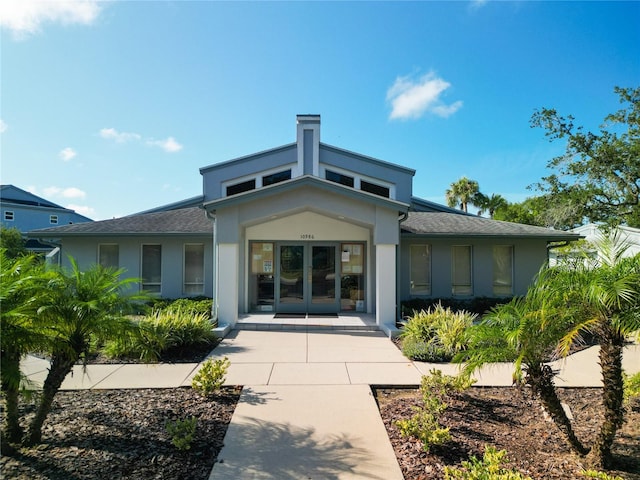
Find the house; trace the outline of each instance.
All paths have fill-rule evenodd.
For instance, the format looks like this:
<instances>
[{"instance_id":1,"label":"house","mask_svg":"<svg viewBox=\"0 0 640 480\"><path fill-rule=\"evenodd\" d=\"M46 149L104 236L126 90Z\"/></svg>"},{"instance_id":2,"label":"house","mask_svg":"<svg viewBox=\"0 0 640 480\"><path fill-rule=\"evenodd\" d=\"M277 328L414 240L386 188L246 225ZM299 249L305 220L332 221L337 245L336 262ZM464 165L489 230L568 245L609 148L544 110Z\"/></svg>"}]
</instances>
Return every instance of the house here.
<instances>
[{"instance_id":1,"label":"house","mask_svg":"<svg viewBox=\"0 0 640 480\"><path fill-rule=\"evenodd\" d=\"M15 228L24 233L31 230L59 225L77 224L92 221L91 219L77 213L73 210L63 207L17 187L13 185L0 185L0 222L4 228ZM53 247L45 244L41 244L34 240L27 240L27 249L34 251L50 251Z\"/></svg>"},{"instance_id":2,"label":"house","mask_svg":"<svg viewBox=\"0 0 640 480\"><path fill-rule=\"evenodd\" d=\"M585 255L596 262L602 257L601 245L607 237L601 226L593 223L590 223L573 229L569 231L581 235L584 239L584 244L572 244L571 246L553 251L550 256L550 263L553 264L564 261L570 261ZM640 229L631 227L624 225L620 225L613 230L609 235L614 244L617 249L624 249L622 257L632 257L640 253Z\"/></svg>"},{"instance_id":3,"label":"house","mask_svg":"<svg viewBox=\"0 0 640 480\"><path fill-rule=\"evenodd\" d=\"M64 253L73 255L82 267L97 262L126 268L129 275L142 279L140 287L165 297L200 295L213 296L219 322L234 326L240 315L251 313L276 314L335 314L360 313L374 316L378 328L389 332L394 329L400 301L415 298L509 296L523 294L546 258L550 245L579 239L578 234L491 220L467 214L412 196L414 170L320 142L320 115L298 115L296 142L200 169L204 195L120 219L32 231L32 238L59 239Z\"/></svg>"}]
</instances>

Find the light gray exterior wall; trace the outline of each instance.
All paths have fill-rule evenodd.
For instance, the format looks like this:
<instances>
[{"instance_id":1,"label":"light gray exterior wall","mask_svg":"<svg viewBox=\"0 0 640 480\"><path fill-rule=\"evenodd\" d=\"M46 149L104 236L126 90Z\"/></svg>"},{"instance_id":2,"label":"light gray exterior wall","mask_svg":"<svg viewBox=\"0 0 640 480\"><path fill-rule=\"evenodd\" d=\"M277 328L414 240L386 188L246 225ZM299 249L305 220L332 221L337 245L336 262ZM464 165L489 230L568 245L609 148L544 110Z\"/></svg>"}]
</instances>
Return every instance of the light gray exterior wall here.
<instances>
[{"instance_id":1,"label":"light gray exterior wall","mask_svg":"<svg viewBox=\"0 0 640 480\"><path fill-rule=\"evenodd\" d=\"M68 255L72 255L76 260L81 270L87 269L98 262L98 245L103 244L119 244L119 267L126 269L124 278L141 278L141 266L142 244L162 244L162 268L161 273L162 279L161 296L167 298L179 298L187 296L183 293L184 273L184 244L204 244L204 295L210 297L213 287L212 268L213 258L211 237L193 236L127 236L123 237L69 237L64 239L61 255L61 261L63 266L69 267Z\"/></svg>"},{"instance_id":2,"label":"light gray exterior wall","mask_svg":"<svg viewBox=\"0 0 640 480\"><path fill-rule=\"evenodd\" d=\"M547 259L546 241L530 239L488 238L440 238L411 236L403 238L401 244L399 280L400 278L400 291L399 296L401 301L408 300L412 298L453 298L451 287L452 271L452 262L451 247L455 245L471 245L472 250L473 295L459 298L486 297L495 297L493 290L493 245L510 245L514 247L513 269L514 273L513 284L513 295L525 295L527 290L533 279ZM410 248L412 244L431 245L431 274L432 290L431 295L425 296L410 295Z\"/></svg>"}]
</instances>

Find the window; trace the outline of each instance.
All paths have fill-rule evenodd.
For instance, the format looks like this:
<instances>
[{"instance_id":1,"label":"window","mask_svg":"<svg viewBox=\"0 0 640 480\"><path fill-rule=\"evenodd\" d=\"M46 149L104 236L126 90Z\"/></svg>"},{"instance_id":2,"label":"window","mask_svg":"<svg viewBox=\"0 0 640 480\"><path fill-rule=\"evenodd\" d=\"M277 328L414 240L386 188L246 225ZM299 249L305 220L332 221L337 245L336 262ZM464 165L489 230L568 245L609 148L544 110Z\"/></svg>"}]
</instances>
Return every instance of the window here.
<instances>
[{"instance_id":1,"label":"window","mask_svg":"<svg viewBox=\"0 0 640 480\"><path fill-rule=\"evenodd\" d=\"M98 248L98 263L102 266L106 268L119 268L119 244L100 244Z\"/></svg>"},{"instance_id":2,"label":"window","mask_svg":"<svg viewBox=\"0 0 640 480\"><path fill-rule=\"evenodd\" d=\"M183 291L185 295L202 295L204 292L204 244L184 244L184 282Z\"/></svg>"},{"instance_id":3,"label":"window","mask_svg":"<svg viewBox=\"0 0 640 480\"><path fill-rule=\"evenodd\" d=\"M505 296L512 295L513 291L513 246L501 245L497 245L493 247L493 294L496 296Z\"/></svg>"},{"instance_id":4,"label":"window","mask_svg":"<svg viewBox=\"0 0 640 480\"><path fill-rule=\"evenodd\" d=\"M472 295L473 291L472 284L472 246L452 246L452 295Z\"/></svg>"},{"instance_id":5,"label":"window","mask_svg":"<svg viewBox=\"0 0 640 480\"><path fill-rule=\"evenodd\" d=\"M341 266L340 271L341 275L340 279L341 287L341 311L356 311L361 312L365 311L365 257L365 243L341 243Z\"/></svg>"},{"instance_id":6,"label":"window","mask_svg":"<svg viewBox=\"0 0 640 480\"><path fill-rule=\"evenodd\" d=\"M150 293L161 293L161 285L162 249L161 245L142 245L142 289Z\"/></svg>"},{"instance_id":7,"label":"window","mask_svg":"<svg viewBox=\"0 0 640 480\"><path fill-rule=\"evenodd\" d=\"M333 182L348 186L354 188L354 177L338 173L330 170L325 170L325 178L330 181Z\"/></svg>"},{"instance_id":8,"label":"window","mask_svg":"<svg viewBox=\"0 0 640 480\"><path fill-rule=\"evenodd\" d=\"M410 293L413 295L431 295L431 245L410 245Z\"/></svg>"},{"instance_id":9,"label":"window","mask_svg":"<svg viewBox=\"0 0 640 480\"><path fill-rule=\"evenodd\" d=\"M274 310L275 286L274 281L274 243L270 242L255 242L251 244L251 262L249 280L249 290L251 311L266 311L270 312Z\"/></svg>"},{"instance_id":10,"label":"window","mask_svg":"<svg viewBox=\"0 0 640 480\"><path fill-rule=\"evenodd\" d=\"M268 175L262 177L262 186L268 186L277 183L285 181L291 179L291 169L284 171L275 173Z\"/></svg>"},{"instance_id":11,"label":"window","mask_svg":"<svg viewBox=\"0 0 640 480\"><path fill-rule=\"evenodd\" d=\"M256 186L256 182L255 178L250 180L231 185L226 188L226 195L229 196L234 195L252 190L254 190Z\"/></svg>"},{"instance_id":12,"label":"window","mask_svg":"<svg viewBox=\"0 0 640 480\"><path fill-rule=\"evenodd\" d=\"M14 219L14 212L12 211L5 211L4 214L4 220L7 221L13 221Z\"/></svg>"},{"instance_id":13,"label":"window","mask_svg":"<svg viewBox=\"0 0 640 480\"><path fill-rule=\"evenodd\" d=\"M367 192L372 193L376 195L384 197L389 198L390 191L388 187L386 187L376 184L361 180L361 185L360 189Z\"/></svg>"},{"instance_id":14,"label":"window","mask_svg":"<svg viewBox=\"0 0 640 480\"><path fill-rule=\"evenodd\" d=\"M58 225L58 216L56 215L50 215L50 224L56 225L57 223Z\"/></svg>"}]
</instances>

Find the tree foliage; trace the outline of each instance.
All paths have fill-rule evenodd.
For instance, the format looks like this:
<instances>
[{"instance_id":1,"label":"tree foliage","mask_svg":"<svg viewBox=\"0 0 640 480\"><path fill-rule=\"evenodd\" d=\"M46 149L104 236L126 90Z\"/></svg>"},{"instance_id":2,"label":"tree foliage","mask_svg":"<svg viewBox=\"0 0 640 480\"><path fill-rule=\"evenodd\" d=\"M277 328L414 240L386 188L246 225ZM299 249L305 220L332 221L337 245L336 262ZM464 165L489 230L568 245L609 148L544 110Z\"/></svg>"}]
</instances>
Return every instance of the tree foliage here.
<instances>
[{"instance_id":1,"label":"tree foliage","mask_svg":"<svg viewBox=\"0 0 640 480\"><path fill-rule=\"evenodd\" d=\"M468 179L467 177L461 177L459 180L451 184L450 188L446 190L445 194L447 203L451 207L459 206L462 211L467 212L469 203L474 203L478 198L479 192L479 185L477 181Z\"/></svg>"},{"instance_id":2,"label":"tree foliage","mask_svg":"<svg viewBox=\"0 0 640 480\"><path fill-rule=\"evenodd\" d=\"M19 256L23 256L28 254L26 247L26 243L20 231L16 228L7 228L3 226L0 226L0 248L4 249L7 258L15 258Z\"/></svg>"},{"instance_id":3,"label":"tree foliage","mask_svg":"<svg viewBox=\"0 0 640 480\"><path fill-rule=\"evenodd\" d=\"M565 152L549 161L547 166L555 171L534 186L550 200L549 209L566 208L567 212L557 211L556 215L564 218L566 224L583 223L584 219L591 222L603 222L613 226L621 223L636 227L640 227L640 88L617 88L613 89L625 107L607 116L597 133L585 131L582 126L575 126L573 116L562 116L555 109L543 108L535 112L531 119L531 126L545 129L549 141L566 140Z\"/></svg>"}]
</instances>

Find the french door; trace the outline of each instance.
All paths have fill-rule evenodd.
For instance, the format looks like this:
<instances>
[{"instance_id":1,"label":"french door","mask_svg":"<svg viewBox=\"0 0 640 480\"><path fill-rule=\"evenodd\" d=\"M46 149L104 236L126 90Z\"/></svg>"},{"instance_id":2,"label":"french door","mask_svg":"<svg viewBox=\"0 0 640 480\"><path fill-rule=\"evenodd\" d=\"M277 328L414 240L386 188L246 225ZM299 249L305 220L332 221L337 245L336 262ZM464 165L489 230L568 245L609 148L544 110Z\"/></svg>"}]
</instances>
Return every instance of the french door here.
<instances>
[{"instance_id":1,"label":"french door","mask_svg":"<svg viewBox=\"0 0 640 480\"><path fill-rule=\"evenodd\" d=\"M340 293L339 274L337 270L339 249L337 244L292 243L288 244L283 243L277 247L277 264L275 292L277 312L304 313L334 313L340 310Z\"/></svg>"}]
</instances>

